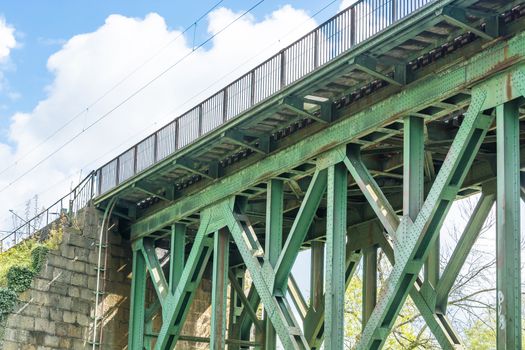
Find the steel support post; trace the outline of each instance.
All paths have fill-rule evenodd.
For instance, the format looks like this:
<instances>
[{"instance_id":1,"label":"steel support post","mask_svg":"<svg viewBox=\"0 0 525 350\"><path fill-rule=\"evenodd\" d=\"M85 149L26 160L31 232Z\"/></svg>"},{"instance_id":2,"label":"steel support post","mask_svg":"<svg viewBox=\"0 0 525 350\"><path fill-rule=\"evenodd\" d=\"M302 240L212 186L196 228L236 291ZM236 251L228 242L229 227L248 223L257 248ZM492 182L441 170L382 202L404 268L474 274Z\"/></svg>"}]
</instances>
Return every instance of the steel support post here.
<instances>
[{"instance_id":1,"label":"steel support post","mask_svg":"<svg viewBox=\"0 0 525 350\"><path fill-rule=\"evenodd\" d=\"M484 185L481 195L476 206L473 211L467 224L445 268L436 288L436 310L445 315L447 306L449 293L458 275L466 260L471 249L478 237L484 223L495 201L496 197L494 185Z\"/></svg>"},{"instance_id":2,"label":"steel support post","mask_svg":"<svg viewBox=\"0 0 525 350\"><path fill-rule=\"evenodd\" d=\"M142 250L151 279L161 305L163 305L168 294L168 285L166 281L165 276L157 256L155 249L154 240L151 238L143 238L143 248Z\"/></svg>"},{"instance_id":3,"label":"steel support post","mask_svg":"<svg viewBox=\"0 0 525 350\"><path fill-rule=\"evenodd\" d=\"M283 204L284 200L283 193L283 181L281 180L272 179L268 183L266 209L265 254L265 264L269 264L273 270L276 265L282 249L283 212ZM265 350L272 350L276 348L276 333L274 328L266 315L265 316Z\"/></svg>"},{"instance_id":4,"label":"steel support post","mask_svg":"<svg viewBox=\"0 0 525 350\"><path fill-rule=\"evenodd\" d=\"M348 172L343 163L339 163L328 168L327 201L326 255L325 310L325 337L324 348L330 350L343 349L344 345L344 308L345 286L345 252L347 203L347 178Z\"/></svg>"},{"instance_id":5,"label":"steel support post","mask_svg":"<svg viewBox=\"0 0 525 350\"><path fill-rule=\"evenodd\" d=\"M369 318L372 313L377 301L377 247L376 245L363 249L363 270L362 311L362 324L364 329Z\"/></svg>"},{"instance_id":6,"label":"steel support post","mask_svg":"<svg viewBox=\"0 0 525 350\"><path fill-rule=\"evenodd\" d=\"M145 305L146 287L146 263L143 255L140 249L133 249L132 277L130 311L130 316L128 340L129 348L131 350L142 350L144 347Z\"/></svg>"},{"instance_id":7,"label":"steel support post","mask_svg":"<svg viewBox=\"0 0 525 350\"><path fill-rule=\"evenodd\" d=\"M186 232L186 226L182 224L177 223L172 225L171 229L170 254L170 270L169 287L170 293L174 293L177 286L180 280L184 266L185 254Z\"/></svg>"},{"instance_id":8,"label":"steel support post","mask_svg":"<svg viewBox=\"0 0 525 350\"><path fill-rule=\"evenodd\" d=\"M275 267L275 275L273 287L273 291L284 295L288 281L288 277L311 224L326 188L327 171L325 169L316 171L313 176L308 189L300 207L277 263Z\"/></svg>"},{"instance_id":9,"label":"steel support post","mask_svg":"<svg viewBox=\"0 0 525 350\"><path fill-rule=\"evenodd\" d=\"M239 323L240 317L242 313L243 307L243 302L241 298L244 296L245 297L243 289L244 283L244 270L241 268L234 268L229 270L230 288L229 319L228 332L228 339L241 339L240 334L240 327ZM238 350L240 349L238 345L230 345L231 350ZM238 289L234 288L238 285Z\"/></svg>"},{"instance_id":10,"label":"steel support post","mask_svg":"<svg viewBox=\"0 0 525 350\"><path fill-rule=\"evenodd\" d=\"M256 240L255 233L248 220L243 214L235 213L233 207L223 204L222 212L224 219L239 250L239 252L252 278L253 284L257 290L266 311L285 349L307 349L308 345L284 295L280 294L273 294L268 285L267 277L264 275L260 260L260 246Z\"/></svg>"},{"instance_id":11,"label":"steel support post","mask_svg":"<svg viewBox=\"0 0 525 350\"><path fill-rule=\"evenodd\" d=\"M497 131L497 214L496 221L497 225L496 234L497 258L497 346L498 350L522 349L521 331L521 276L520 255L521 251L520 232L520 165L519 160L520 142L519 135L520 129L518 104L515 100L496 107Z\"/></svg>"},{"instance_id":12,"label":"steel support post","mask_svg":"<svg viewBox=\"0 0 525 350\"><path fill-rule=\"evenodd\" d=\"M348 145L347 150L347 157L345 157L344 162L346 166L370 205L383 225L388 234L395 239L395 233L399 224L399 218L388 201L377 183L366 168L362 161L360 153L360 149L358 145Z\"/></svg>"},{"instance_id":13,"label":"steel support post","mask_svg":"<svg viewBox=\"0 0 525 350\"><path fill-rule=\"evenodd\" d=\"M450 207L458 192L489 127L492 123L493 117L481 113L485 104L486 92L481 86L473 89L471 103L442 166L417 217L412 221L408 216L404 216L397 232L398 241L394 247L396 253L395 264L382 292L382 296L379 300L366 326L357 349L381 349L411 289L410 287L417 279L420 270L428 254L430 245L434 242ZM409 211L412 206L407 202L407 207Z\"/></svg>"},{"instance_id":14,"label":"steel support post","mask_svg":"<svg viewBox=\"0 0 525 350\"><path fill-rule=\"evenodd\" d=\"M323 307L324 299L324 243L319 241L313 241L311 248L311 265L310 288L310 308L313 308L314 310L318 310Z\"/></svg>"},{"instance_id":15,"label":"steel support post","mask_svg":"<svg viewBox=\"0 0 525 350\"><path fill-rule=\"evenodd\" d=\"M205 211L201 215L201 222L198 231L196 235L179 283L174 294L169 294L162 308L163 316L163 322L157 340L155 347L156 350L171 350L177 342L196 290L200 282L213 248L213 239L208 236L208 226L210 222L210 217L209 212Z\"/></svg>"},{"instance_id":16,"label":"steel support post","mask_svg":"<svg viewBox=\"0 0 525 350\"><path fill-rule=\"evenodd\" d=\"M387 232L397 241L396 234L399 224L399 219L395 212L379 187L365 166L360 158L358 149L352 145L347 148L347 156L344 161L354 179L367 199L370 205ZM417 287L412 287L410 295L430 329L443 349L452 349L460 343L459 339L446 318L440 316L436 316L433 311L433 306L429 305L420 292L421 285L419 282ZM382 248L387 252L392 252L388 255L392 265L394 265L394 253L389 242L385 238L381 236L385 243ZM433 287L428 288L432 294Z\"/></svg>"},{"instance_id":17,"label":"steel support post","mask_svg":"<svg viewBox=\"0 0 525 350\"><path fill-rule=\"evenodd\" d=\"M210 345L212 350L221 350L225 348L226 324L227 292L228 283L229 255L229 235L228 231L224 229L220 229L214 236L213 266L212 285L212 307L211 326Z\"/></svg>"},{"instance_id":18,"label":"steel support post","mask_svg":"<svg viewBox=\"0 0 525 350\"><path fill-rule=\"evenodd\" d=\"M404 118L404 126L403 145L404 153L403 158L404 162L403 167L403 187L404 191L403 210L403 214L409 216L412 221L415 220L423 204L424 198L424 180L425 158L424 142L425 138L424 133L424 118L413 116L408 116ZM436 287L439 278L440 266L440 254L439 231L437 237L429 249L429 253L424 268L424 282Z\"/></svg>"}]
</instances>

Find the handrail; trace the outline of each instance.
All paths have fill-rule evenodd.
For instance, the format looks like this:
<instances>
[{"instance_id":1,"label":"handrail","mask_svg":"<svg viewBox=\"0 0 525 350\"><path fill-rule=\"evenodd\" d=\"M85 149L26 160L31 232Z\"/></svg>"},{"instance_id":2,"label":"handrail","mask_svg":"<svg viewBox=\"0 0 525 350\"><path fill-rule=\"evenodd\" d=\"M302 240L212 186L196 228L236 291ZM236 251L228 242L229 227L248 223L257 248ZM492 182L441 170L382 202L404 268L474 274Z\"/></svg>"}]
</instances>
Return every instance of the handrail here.
<instances>
[{"instance_id":1,"label":"handrail","mask_svg":"<svg viewBox=\"0 0 525 350\"><path fill-rule=\"evenodd\" d=\"M97 197L197 140L201 137L251 108L350 49L435 0L360 0L342 11L259 65L155 132L151 134L104 165L97 170Z\"/></svg>"},{"instance_id":2,"label":"handrail","mask_svg":"<svg viewBox=\"0 0 525 350\"><path fill-rule=\"evenodd\" d=\"M70 192L43 211L0 239L0 252L41 231L63 215L71 217L88 204L91 199L108 191L174 153L194 142L201 137L258 104L354 47L435 0L359 0L245 74L147 137L88 175Z\"/></svg>"},{"instance_id":3,"label":"handrail","mask_svg":"<svg viewBox=\"0 0 525 350\"><path fill-rule=\"evenodd\" d=\"M48 227L63 215L71 217L88 204L95 194L94 190L95 178L96 172L92 171L74 188L67 194L62 197L44 210L37 214L21 225L2 237L0 240L0 252L4 251L26 239L32 237L37 233Z\"/></svg>"}]
</instances>

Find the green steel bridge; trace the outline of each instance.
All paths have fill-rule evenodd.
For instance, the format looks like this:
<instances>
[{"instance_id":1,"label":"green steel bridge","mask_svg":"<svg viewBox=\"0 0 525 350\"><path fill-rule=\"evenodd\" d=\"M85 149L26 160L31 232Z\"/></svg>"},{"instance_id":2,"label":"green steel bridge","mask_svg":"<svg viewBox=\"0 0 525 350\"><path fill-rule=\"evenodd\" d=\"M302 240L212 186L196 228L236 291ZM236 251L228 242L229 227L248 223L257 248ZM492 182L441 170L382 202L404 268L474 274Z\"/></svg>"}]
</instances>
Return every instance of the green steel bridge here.
<instances>
[{"instance_id":1,"label":"green steel bridge","mask_svg":"<svg viewBox=\"0 0 525 350\"><path fill-rule=\"evenodd\" d=\"M525 1L491 0L368 0L356 3L91 174L79 191L109 216L117 218L119 232L132 240L133 262L129 349L173 349L180 339L209 342L212 349L276 348L277 337L286 349L344 349L344 293L362 258L363 262L362 332L358 349L381 349L403 305L409 295L442 349L461 349L462 341L447 317L447 298L494 202L497 215L497 349L521 349L520 197L525 189L520 170L525 168L521 150L521 121L525 114ZM440 270L439 232L453 201L481 192L480 198L444 270ZM208 267L212 272L212 314L209 339L180 334L202 275ZM311 295L304 296L290 271L301 250L311 250ZM388 280L378 292L377 252L381 250L393 266ZM168 258L160 262L155 248L166 249ZM161 315L160 327L153 322L154 315ZM265 307L263 317L257 313L260 303ZM242 286L252 283L247 294Z\"/></svg>"}]
</instances>

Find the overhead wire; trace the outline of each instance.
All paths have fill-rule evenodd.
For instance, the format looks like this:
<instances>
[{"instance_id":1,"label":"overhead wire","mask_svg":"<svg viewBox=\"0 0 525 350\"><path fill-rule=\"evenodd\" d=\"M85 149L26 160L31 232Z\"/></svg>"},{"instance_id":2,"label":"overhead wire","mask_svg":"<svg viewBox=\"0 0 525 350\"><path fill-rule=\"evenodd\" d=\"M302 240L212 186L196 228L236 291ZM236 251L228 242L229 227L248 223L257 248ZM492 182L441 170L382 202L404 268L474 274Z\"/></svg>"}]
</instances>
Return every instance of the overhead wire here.
<instances>
[{"instance_id":1,"label":"overhead wire","mask_svg":"<svg viewBox=\"0 0 525 350\"><path fill-rule=\"evenodd\" d=\"M194 41L195 39L195 33L197 25L203 18L225 1L226 0L220 0L194 21L175 37L161 47L151 56L137 66L108 89L101 95L64 123L60 127L56 129L43 140L30 150L19 157L10 165L0 171L0 176L17 165L45 144L60 132L70 125L76 120L82 116L85 115L95 106L112 92L133 76L139 71L160 55L163 51L175 42L191 29L194 28ZM87 117L84 121L85 124Z\"/></svg>"},{"instance_id":2,"label":"overhead wire","mask_svg":"<svg viewBox=\"0 0 525 350\"><path fill-rule=\"evenodd\" d=\"M4 192L7 189L34 170L76 139L115 111L128 102L156 81L199 49L204 46L239 20L252 11L266 0L259 0L259 1L232 21L211 36L186 54L178 60L156 75L150 80L105 113L103 114L84 129L74 135L61 145L21 174L11 181L5 186L0 189L0 193Z\"/></svg>"},{"instance_id":3,"label":"overhead wire","mask_svg":"<svg viewBox=\"0 0 525 350\"><path fill-rule=\"evenodd\" d=\"M271 47L281 42L285 38L293 33L311 19L313 19L335 3L339 2L339 0L332 0L316 11L305 20L291 29L286 34L267 46L256 54L250 57L210 84L205 88L188 99L182 104L173 109L158 120L146 127L147 130L150 130L164 121L169 121L164 118L171 116L177 110L181 109L210 89L225 78L237 71L256 58L267 51ZM146 133L143 128L140 130L105 152L101 155L82 166L81 171L76 171L65 178L60 180L42 191L37 194L39 195L46 193L64 182L69 181L80 172L84 169L97 162L121 147L131 140ZM23 201L14 207L24 204L27 201Z\"/></svg>"}]
</instances>

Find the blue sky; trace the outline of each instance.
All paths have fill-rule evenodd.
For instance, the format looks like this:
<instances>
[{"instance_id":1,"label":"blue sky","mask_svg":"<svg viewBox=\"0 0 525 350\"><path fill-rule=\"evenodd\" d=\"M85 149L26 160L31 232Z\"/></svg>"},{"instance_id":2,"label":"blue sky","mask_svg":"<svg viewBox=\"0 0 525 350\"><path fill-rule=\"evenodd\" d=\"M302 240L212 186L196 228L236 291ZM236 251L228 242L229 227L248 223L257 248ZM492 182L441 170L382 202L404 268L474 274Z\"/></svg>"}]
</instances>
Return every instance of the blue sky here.
<instances>
[{"instance_id":1,"label":"blue sky","mask_svg":"<svg viewBox=\"0 0 525 350\"><path fill-rule=\"evenodd\" d=\"M68 39L75 35L94 31L103 24L106 18L112 14L121 14L125 16L142 18L149 13L154 12L159 14L164 18L171 29L180 29L188 27L205 12L219 2L219 0L202 0L197 2L177 1L126 1L122 0L98 1L12 1L2 0L0 4L0 16L3 16L8 24L15 28L18 47L12 51L9 65L4 74L8 82L10 91L18 96L14 99L4 94L0 94L0 127L5 127L9 116L18 111L30 111L39 100L45 97L46 92L45 87L53 80L53 74L46 69L47 60L51 54L59 50ZM329 0L320 2L311 0L289 1L266 0L252 12L257 19L264 18L268 13L285 4L291 4L295 7L305 9L311 14L330 2ZM225 0L219 5L238 11L247 9L258 1ZM197 24L196 42L207 39L205 18ZM340 3L336 2L316 18L318 23L336 13ZM193 29L188 32L188 39L193 39Z\"/></svg>"},{"instance_id":2,"label":"blue sky","mask_svg":"<svg viewBox=\"0 0 525 350\"><path fill-rule=\"evenodd\" d=\"M0 230L12 226L8 208L23 214L26 201L38 194L38 207L47 206L64 194L88 172L98 167L170 120L199 102L338 12L342 1L327 0L321 1L265 0L250 13L186 59L183 63L98 125L64 148L64 141L119 103L130 94L191 49L193 41L197 45L261 0L223 0L215 10L197 23L195 33L193 28L127 81L98 103L95 108L85 109L120 79L136 69L159 49L214 6L220 0L208 0L196 2L150 1L12 1L0 0L0 195L15 198L13 202L0 205ZM8 57L2 55L6 24L16 40L16 47L9 47ZM27 170L53 152L52 157L26 175ZM66 123L68 127L48 141L49 135ZM311 16L329 4L329 6L313 18ZM81 118L69 123L81 111Z\"/></svg>"}]
</instances>

